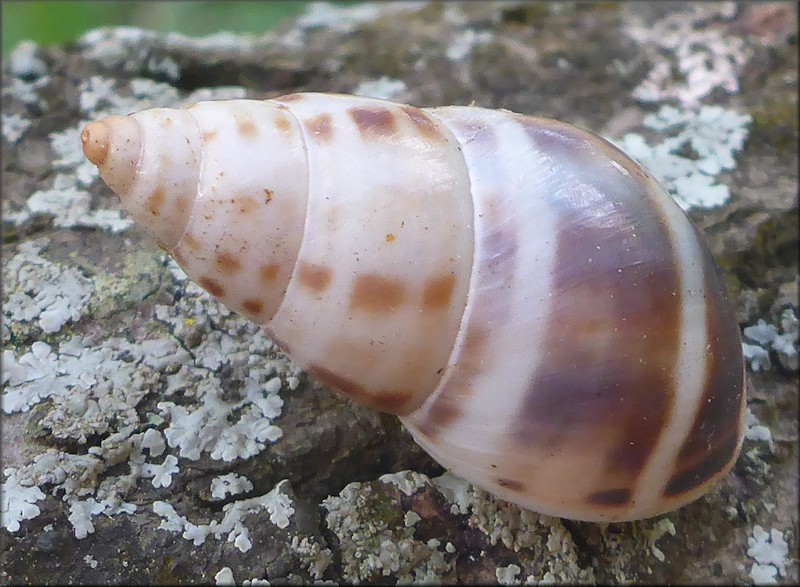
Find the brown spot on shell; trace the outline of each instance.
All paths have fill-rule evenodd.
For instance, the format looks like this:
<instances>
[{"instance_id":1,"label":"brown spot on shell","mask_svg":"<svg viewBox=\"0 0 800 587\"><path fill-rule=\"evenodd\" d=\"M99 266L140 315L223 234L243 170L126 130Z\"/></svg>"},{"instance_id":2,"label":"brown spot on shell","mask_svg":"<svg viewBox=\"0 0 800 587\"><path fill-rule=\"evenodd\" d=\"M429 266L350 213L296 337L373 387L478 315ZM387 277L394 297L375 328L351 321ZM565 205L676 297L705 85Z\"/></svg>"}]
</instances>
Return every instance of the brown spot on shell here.
<instances>
[{"instance_id":1,"label":"brown spot on shell","mask_svg":"<svg viewBox=\"0 0 800 587\"><path fill-rule=\"evenodd\" d=\"M178 212L182 216L186 216L190 212L192 205L192 198L188 196L182 195L175 198L175 206Z\"/></svg>"},{"instance_id":2,"label":"brown spot on shell","mask_svg":"<svg viewBox=\"0 0 800 587\"><path fill-rule=\"evenodd\" d=\"M254 299L247 299L242 302L242 306L244 310L254 315L258 315L263 311L264 307L264 302L260 300Z\"/></svg>"},{"instance_id":3,"label":"brown spot on shell","mask_svg":"<svg viewBox=\"0 0 800 587\"><path fill-rule=\"evenodd\" d=\"M217 280L213 278L204 276L204 277L199 278L198 282L200 286L210 293L212 295L219 298L223 298L225 294L225 291L221 283Z\"/></svg>"},{"instance_id":4,"label":"brown spot on shell","mask_svg":"<svg viewBox=\"0 0 800 587\"><path fill-rule=\"evenodd\" d=\"M264 202L265 204L269 204L272 200L274 194L273 190L264 187L263 191L265 198Z\"/></svg>"},{"instance_id":5,"label":"brown spot on shell","mask_svg":"<svg viewBox=\"0 0 800 587\"><path fill-rule=\"evenodd\" d=\"M232 204L239 207L239 213L244 214L250 214L259 208L262 204L263 200L260 201L253 197L246 196L242 196L230 200L230 204Z\"/></svg>"},{"instance_id":6,"label":"brown spot on shell","mask_svg":"<svg viewBox=\"0 0 800 587\"><path fill-rule=\"evenodd\" d=\"M440 141L446 140L436 123L424 112L412 106L404 105L399 107L408 117L417 129L419 133L429 139L436 139Z\"/></svg>"},{"instance_id":7,"label":"brown spot on shell","mask_svg":"<svg viewBox=\"0 0 800 587\"><path fill-rule=\"evenodd\" d=\"M430 438L435 438L438 434L438 430L445 429L453 422L461 417L462 411L457 405L452 402L442 399L438 399L430 408L426 413L423 421L419 422L419 430L426 436Z\"/></svg>"},{"instance_id":8,"label":"brown spot on shell","mask_svg":"<svg viewBox=\"0 0 800 587\"><path fill-rule=\"evenodd\" d=\"M312 136L319 142L326 142L330 141L333 135L332 119L330 115L325 113L319 115L306 121L305 125Z\"/></svg>"},{"instance_id":9,"label":"brown spot on shell","mask_svg":"<svg viewBox=\"0 0 800 587\"><path fill-rule=\"evenodd\" d=\"M345 394L354 398L362 398L368 395L364 387L356 382L343 376L341 376L323 367L315 365L311 365L306 368L306 371L322 382L340 391Z\"/></svg>"},{"instance_id":10,"label":"brown spot on shell","mask_svg":"<svg viewBox=\"0 0 800 587\"><path fill-rule=\"evenodd\" d=\"M236 120L237 131L240 136L246 139L252 139L257 136L258 130L256 125L250 115L239 115Z\"/></svg>"},{"instance_id":11,"label":"brown spot on shell","mask_svg":"<svg viewBox=\"0 0 800 587\"><path fill-rule=\"evenodd\" d=\"M398 415L403 415L408 411L406 407L413 398L413 393L402 390L393 390L391 391L382 391L372 395L366 400L368 404L383 412Z\"/></svg>"},{"instance_id":12,"label":"brown spot on shell","mask_svg":"<svg viewBox=\"0 0 800 587\"><path fill-rule=\"evenodd\" d=\"M301 262L299 266L298 277L301 285L315 293L320 293L326 290L332 279L332 271L331 267L307 262Z\"/></svg>"},{"instance_id":13,"label":"brown spot on shell","mask_svg":"<svg viewBox=\"0 0 800 587\"><path fill-rule=\"evenodd\" d=\"M262 282L266 282L268 283L273 281L277 278L279 270L279 266L276 264L268 264L262 266L259 270L259 276Z\"/></svg>"},{"instance_id":14,"label":"brown spot on shell","mask_svg":"<svg viewBox=\"0 0 800 587\"><path fill-rule=\"evenodd\" d=\"M234 256L230 253L224 251L217 254L215 259L217 268L224 275L232 275L238 272L241 268L241 262Z\"/></svg>"},{"instance_id":15,"label":"brown spot on shell","mask_svg":"<svg viewBox=\"0 0 800 587\"><path fill-rule=\"evenodd\" d=\"M306 371L322 382L336 389L359 403L370 406L383 412L395 414L406 414L408 404L414 395L408 391L392 390L379 391L375 393L369 393L365 387L349 378L335 373L323 367L311 364Z\"/></svg>"},{"instance_id":16,"label":"brown spot on shell","mask_svg":"<svg viewBox=\"0 0 800 587\"><path fill-rule=\"evenodd\" d=\"M388 243L394 242L396 239L395 235L392 233L388 233L385 238L385 241Z\"/></svg>"},{"instance_id":17,"label":"brown spot on shell","mask_svg":"<svg viewBox=\"0 0 800 587\"><path fill-rule=\"evenodd\" d=\"M203 132L202 134L202 138L203 142L210 142L217 138L218 134L218 132L215 128L215 130L211 130Z\"/></svg>"},{"instance_id":18,"label":"brown spot on shell","mask_svg":"<svg viewBox=\"0 0 800 587\"><path fill-rule=\"evenodd\" d=\"M447 274L430 280L426 285L423 297L423 309L431 310L446 307L449 303L453 294L456 282L456 277L452 274Z\"/></svg>"},{"instance_id":19,"label":"brown spot on shell","mask_svg":"<svg viewBox=\"0 0 800 587\"><path fill-rule=\"evenodd\" d=\"M162 119L161 119L159 123L160 126L165 129L168 129L172 127L174 122L172 118L170 117L166 117Z\"/></svg>"},{"instance_id":20,"label":"brown spot on shell","mask_svg":"<svg viewBox=\"0 0 800 587\"><path fill-rule=\"evenodd\" d=\"M285 134L289 134L292 129L291 123L289 119L287 114L279 111L274 114L274 122L275 126L281 133Z\"/></svg>"},{"instance_id":21,"label":"brown spot on shell","mask_svg":"<svg viewBox=\"0 0 800 587\"><path fill-rule=\"evenodd\" d=\"M402 281L376 274L366 274L357 276L350 300L350 310L361 310L374 313L383 313L395 311L405 298L406 288Z\"/></svg>"},{"instance_id":22,"label":"brown spot on shell","mask_svg":"<svg viewBox=\"0 0 800 587\"><path fill-rule=\"evenodd\" d=\"M171 255L178 265L182 267L185 266L186 260L184 256L178 248L177 248L170 252Z\"/></svg>"},{"instance_id":23,"label":"brown spot on shell","mask_svg":"<svg viewBox=\"0 0 800 587\"><path fill-rule=\"evenodd\" d=\"M182 245L191 251L196 251L201 250L202 246L201 242L196 239L191 233L188 232L183 235L182 240Z\"/></svg>"},{"instance_id":24,"label":"brown spot on shell","mask_svg":"<svg viewBox=\"0 0 800 587\"><path fill-rule=\"evenodd\" d=\"M520 492L525 489L525 485L518 481L509 479L501 478L497 478L496 483L500 486L510 490Z\"/></svg>"},{"instance_id":25,"label":"brown spot on shell","mask_svg":"<svg viewBox=\"0 0 800 587\"><path fill-rule=\"evenodd\" d=\"M147 210L154 216L159 216L160 214L166 199L164 190L160 186L147 198Z\"/></svg>"},{"instance_id":26,"label":"brown spot on shell","mask_svg":"<svg viewBox=\"0 0 800 587\"><path fill-rule=\"evenodd\" d=\"M366 139L374 139L380 137L393 136L397 131L397 126L396 121L392 112L385 108L374 107L370 108L354 107L347 111L356 125L362 137Z\"/></svg>"},{"instance_id":27,"label":"brown spot on shell","mask_svg":"<svg viewBox=\"0 0 800 587\"><path fill-rule=\"evenodd\" d=\"M598 506L623 506L629 503L632 495L630 489L624 488L617 488L596 492L590 495L585 500L586 504Z\"/></svg>"}]
</instances>

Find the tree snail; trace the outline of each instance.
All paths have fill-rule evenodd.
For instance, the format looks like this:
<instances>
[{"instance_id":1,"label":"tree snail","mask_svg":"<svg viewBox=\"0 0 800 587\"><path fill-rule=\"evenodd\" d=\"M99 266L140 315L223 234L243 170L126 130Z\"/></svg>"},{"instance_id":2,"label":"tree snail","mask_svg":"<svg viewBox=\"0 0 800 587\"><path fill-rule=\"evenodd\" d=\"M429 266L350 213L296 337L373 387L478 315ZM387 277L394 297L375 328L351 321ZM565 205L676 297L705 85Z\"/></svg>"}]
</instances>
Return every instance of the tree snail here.
<instances>
[{"instance_id":1,"label":"tree snail","mask_svg":"<svg viewBox=\"0 0 800 587\"><path fill-rule=\"evenodd\" d=\"M185 109L155 109L90 123L82 133L83 151L133 216L199 285L232 309L261 324L277 344L308 372L358 401L398 416L420 445L452 472L504 499L545 514L590 521L619 521L650 517L681 506L702 495L733 466L744 436L744 373L738 326L710 252L684 213L644 169L600 137L562 122L475 107L418 108L381 100L341 95L301 93L264 101L240 100L199 103Z\"/></svg>"}]
</instances>

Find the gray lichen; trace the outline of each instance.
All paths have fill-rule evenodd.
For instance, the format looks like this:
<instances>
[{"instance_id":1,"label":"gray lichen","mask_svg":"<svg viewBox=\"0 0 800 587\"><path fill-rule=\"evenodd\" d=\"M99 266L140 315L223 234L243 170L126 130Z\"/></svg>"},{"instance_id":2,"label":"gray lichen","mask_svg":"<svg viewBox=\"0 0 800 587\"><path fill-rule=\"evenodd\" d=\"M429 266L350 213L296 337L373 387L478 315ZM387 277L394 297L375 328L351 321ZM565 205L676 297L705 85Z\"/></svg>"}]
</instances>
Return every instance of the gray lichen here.
<instances>
[{"instance_id":1,"label":"gray lichen","mask_svg":"<svg viewBox=\"0 0 800 587\"><path fill-rule=\"evenodd\" d=\"M644 137L636 133L627 133L617 144L627 153L644 165L675 198L684 209L699 207L709 208L725 204L730 199L730 190L726 184L718 183L717 178L721 173L733 170L736 166L735 156L745 145L750 116L716 106L703 106L698 110L685 110L663 105L656 115L647 115L643 121L644 127L660 132L660 142L653 146L648 145ZM687 149L691 151L691 156L684 154Z\"/></svg>"},{"instance_id":2,"label":"gray lichen","mask_svg":"<svg viewBox=\"0 0 800 587\"><path fill-rule=\"evenodd\" d=\"M326 522L329 529L337 536L342 559L342 577L345 581L357 583L378 581L387 576L400 583L438 581L441 576L452 568L453 556L442 551L440 540L423 541L414 537L414 526L405 524L407 520L397 503L384 494L374 493L370 484L350 483L339 494L325 499L323 505L327 511Z\"/></svg>"}]
</instances>

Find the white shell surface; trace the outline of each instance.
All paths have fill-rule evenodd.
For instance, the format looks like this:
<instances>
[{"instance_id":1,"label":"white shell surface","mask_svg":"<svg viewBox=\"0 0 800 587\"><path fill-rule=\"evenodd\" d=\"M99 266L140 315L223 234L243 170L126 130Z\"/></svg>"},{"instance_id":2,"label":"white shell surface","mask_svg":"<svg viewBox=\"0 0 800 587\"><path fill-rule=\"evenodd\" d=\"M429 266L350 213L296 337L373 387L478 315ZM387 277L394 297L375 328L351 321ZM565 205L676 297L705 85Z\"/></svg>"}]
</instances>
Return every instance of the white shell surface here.
<instances>
[{"instance_id":1,"label":"white shell surface","mask_svg":"<svg viewBox=\"0 0 800 587\"><path fill-rule=\"evenodd\" d=\"M289 347L292 357L312 373L362 401L393 413L406 413L420 404L439 380L453 345L465 303L473 249L472 200L463 196L470 191L469 179L458 143L442 125L416 109L365 98L314 94L285 102L302 127L308 151L309 204L304 236L296 268L278 313L266 327L272 336Z\"/></svg>"},{"instance_id":2,"label":"white shell surface","mask_svg":"<svg viewBox=\"0 0 800 587\"><path fill-rule=\"evenodd\" d=\"M296 265L306 220L308 192L306 147L298 124L285 107L277 103L249 100L232 100L221 109L218 102L200 102L185 111L193 118L202 139L202 160L199 174L195 177L196 193L190 219L180 240L170 252L193 279L232 308L258 322L267 322L277 311Z\"/></svg>"}]
</instances>

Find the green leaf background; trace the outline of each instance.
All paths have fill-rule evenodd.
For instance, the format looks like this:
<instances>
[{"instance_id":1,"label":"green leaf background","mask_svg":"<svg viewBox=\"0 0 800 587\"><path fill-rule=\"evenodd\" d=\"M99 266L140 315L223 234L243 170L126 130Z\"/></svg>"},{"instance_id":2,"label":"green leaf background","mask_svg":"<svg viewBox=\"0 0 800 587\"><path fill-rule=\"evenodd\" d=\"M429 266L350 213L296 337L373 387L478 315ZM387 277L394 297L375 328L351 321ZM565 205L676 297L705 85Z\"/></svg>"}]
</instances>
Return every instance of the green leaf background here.
<instances>
[{"instance_id":1,"label":"green leaf background","mask_svg":"<svg viewBox=\"0 0 800 587\"><path fill-rule=\"evenodd\" d=\"M102 26L137 26L163 32L178 32L194 36L201 36L223 31L262 34L286 20L303 12L309 2L301 1L176 1L139 2L115 1L54 1L4 0L0 5L2 9L2 50L4 58L21 40L30 39L41 45L48 45L73 41L90 29Z\"/></svg>"}]
</instances>

